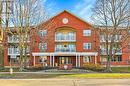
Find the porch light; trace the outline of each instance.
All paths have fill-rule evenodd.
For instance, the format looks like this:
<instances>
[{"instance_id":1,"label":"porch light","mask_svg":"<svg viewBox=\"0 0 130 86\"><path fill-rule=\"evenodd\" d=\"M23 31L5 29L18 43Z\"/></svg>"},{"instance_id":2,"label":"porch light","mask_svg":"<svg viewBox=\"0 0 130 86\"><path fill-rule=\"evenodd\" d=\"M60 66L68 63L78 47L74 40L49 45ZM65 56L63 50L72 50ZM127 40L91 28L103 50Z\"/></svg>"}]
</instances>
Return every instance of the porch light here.
<instances>
[{"instance_id":1,"label":"porch light","mask_svg":"<svg viewBox=\"0 0 130 86\"><path fill-rule=\"evenodd\" d=\"M67 47L67 45L64 45L64 47Z\"/></svg>"}]
</instances>

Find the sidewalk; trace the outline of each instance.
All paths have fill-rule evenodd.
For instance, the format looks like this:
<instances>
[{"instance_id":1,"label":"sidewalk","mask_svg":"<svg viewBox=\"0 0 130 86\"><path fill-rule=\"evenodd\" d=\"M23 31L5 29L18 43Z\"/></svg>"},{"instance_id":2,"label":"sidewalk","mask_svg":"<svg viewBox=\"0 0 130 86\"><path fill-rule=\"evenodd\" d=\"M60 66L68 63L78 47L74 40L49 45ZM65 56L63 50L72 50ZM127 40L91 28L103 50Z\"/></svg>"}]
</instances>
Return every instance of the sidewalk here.
<instances>
[{"instance_id":1,"label":"sidewalk","mask_svg":"<svg viewBox=\"0 0 130 86\"><path fill-rule=\"evenodd\" d=\"M0 86L130 86L130 79L21 79L15 80L17 79L12 79L6 80L8 79L4 80L5 79L1 80L0 81Z\"/></svg>"}]
</instances>

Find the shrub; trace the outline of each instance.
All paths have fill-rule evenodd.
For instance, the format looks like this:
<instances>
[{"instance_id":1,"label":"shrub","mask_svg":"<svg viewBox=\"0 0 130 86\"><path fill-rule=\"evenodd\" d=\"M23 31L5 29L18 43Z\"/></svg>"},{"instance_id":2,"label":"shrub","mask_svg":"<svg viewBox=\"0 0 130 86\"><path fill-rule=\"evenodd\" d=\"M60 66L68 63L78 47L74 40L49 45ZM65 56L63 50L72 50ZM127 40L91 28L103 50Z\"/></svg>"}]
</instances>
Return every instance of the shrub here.
<instances>
[{"instance_id":1,"label":"shrub","mask_svg":"<svg viewBox=\"0 0 130 86\"><path fill-rule=\"evenodd\" d=\"M83 63L83 68L90 70L100 71L104 69L103 68L100 64L86 63L84 65Z\"/></svg>"}]
</instances>

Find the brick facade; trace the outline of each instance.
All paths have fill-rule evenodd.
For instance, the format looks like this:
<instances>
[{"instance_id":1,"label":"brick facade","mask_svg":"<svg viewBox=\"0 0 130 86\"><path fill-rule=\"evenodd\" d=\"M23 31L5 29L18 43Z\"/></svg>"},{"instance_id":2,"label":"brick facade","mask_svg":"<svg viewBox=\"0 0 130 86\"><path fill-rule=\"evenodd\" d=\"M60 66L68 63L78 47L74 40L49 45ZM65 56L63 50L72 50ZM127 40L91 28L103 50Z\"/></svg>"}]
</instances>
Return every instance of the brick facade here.
<instances>
[{"instance_id":1,"label":"brick facade","mask_svg":"<svg viewBox=\"0 0 130 86\"><path fill-rule=\"evenodd\" d=\"M37 31L34 29L31 30L31 34L37 33L38 34L32 35L31 35L30 40L30 45L29 60L30 66L36 66L40 63L43 67L44 63L41 61L41 58L46 58L47 67L48 66L53 66L51 67L59 66L61 62L62 63L65 63L66 60L68 63L68 64L72 64L72 66L77 67L82 67L85 62L84 63L85 56L90 56L91 60L90 62L95 64L100 63L98 64L103 64L105 63L101 62L100 47L100 33L90 24L86 22L79 18L67 11L63 11L49 20L45 23L40 24L41 29L40 30L46 29L47 30L47 34L46 36L48 37L46 42L47 44L47 48L46 52L41 52L39 49L39 44L41 41L41 40L39 36L38 31ZM76 35L76 41L72 42L66 42L68 41L62 42L63 41L56 42L55 39L55 35L58 30L59 32L61 28L61 30L63 29L62 33L64 33L64 30L70 31L75 33ZM64 52L57 53L55 50L56 45L58 45L59 44L64 44L68 46L68 44L76 46L75 52L67 54L68 53ZM112 62L112 65L128 65L128 59L130 54L128 53L122 53L122 61L120 62ZM9 66L9 62L8 57L9 57L8 52L8 44L9 43L5 44L4 55L4 64L5 66ZM84 36L83 31L86 30L91 30L91 36ZM86 43L91 43L91 49L84 49L83 44ZM35 48L33 45L34 39L36 39L35 42ZM7 38L5 35L5 39L7 42ZM127 49L127 48L123 50L124 51L128 50ZM46 27L45 26L47 24L49 25ZM65 58L68 57L67 59ZM63 56L63 60L62 58ZM61 61L60 59L61 57ZM66 28L68 29L65 29ZM34 53L36 54L33 54ZM47 55L44 55L45 54ZM70 60L70 63L69 62Z\"/></svg>"}]
</instances>

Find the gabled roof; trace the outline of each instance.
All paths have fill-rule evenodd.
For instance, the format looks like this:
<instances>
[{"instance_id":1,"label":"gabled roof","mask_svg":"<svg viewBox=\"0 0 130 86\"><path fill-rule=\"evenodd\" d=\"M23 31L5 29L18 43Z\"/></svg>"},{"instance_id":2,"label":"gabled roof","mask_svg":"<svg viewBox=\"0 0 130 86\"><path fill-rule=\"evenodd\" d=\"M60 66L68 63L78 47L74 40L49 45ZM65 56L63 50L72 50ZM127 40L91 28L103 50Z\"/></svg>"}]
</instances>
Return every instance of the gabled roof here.
<instances>
[{"instance_id":1,"label":"gabled roof","mask_svg":"<svg viewBox=\"0 0 130 86\"><path fill-rule=\"evenodd\" d=\"M75 15L75 14L72 13L66 10L65 10L63 11L62 11L53 16L46 21L48 21L56 17L65 12L73 16L83 22L91 26L93 25L89 23L80 17Z\"/></svg>"}]
</instances>

